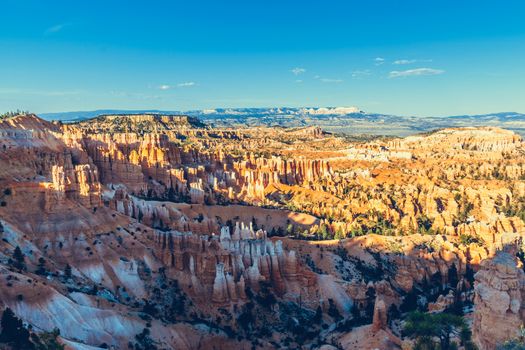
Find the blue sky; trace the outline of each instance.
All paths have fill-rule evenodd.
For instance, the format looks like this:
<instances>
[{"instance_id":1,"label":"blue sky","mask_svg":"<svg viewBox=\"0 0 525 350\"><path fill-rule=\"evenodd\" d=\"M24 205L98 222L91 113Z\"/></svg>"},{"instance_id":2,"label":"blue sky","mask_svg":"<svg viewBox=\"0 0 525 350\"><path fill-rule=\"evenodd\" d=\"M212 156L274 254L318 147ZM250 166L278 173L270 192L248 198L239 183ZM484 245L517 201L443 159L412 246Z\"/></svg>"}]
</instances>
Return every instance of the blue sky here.
<instances>
[{"instance_id":1,"label":"blue sky","mask_svg":"<svg viewBox=\"0 0 525 350\"><path fill-rule=\"evenodd\" d=\"M510 111L525 112L525 1L443 0L276 1L272 0L217 1L49 0L0 0L0 111L19 108L39 112L51 112L107 108L187 110L222 107L316 106L357 106L366 111L408 115L452 115Z\"/></svg>"}]
</instances>

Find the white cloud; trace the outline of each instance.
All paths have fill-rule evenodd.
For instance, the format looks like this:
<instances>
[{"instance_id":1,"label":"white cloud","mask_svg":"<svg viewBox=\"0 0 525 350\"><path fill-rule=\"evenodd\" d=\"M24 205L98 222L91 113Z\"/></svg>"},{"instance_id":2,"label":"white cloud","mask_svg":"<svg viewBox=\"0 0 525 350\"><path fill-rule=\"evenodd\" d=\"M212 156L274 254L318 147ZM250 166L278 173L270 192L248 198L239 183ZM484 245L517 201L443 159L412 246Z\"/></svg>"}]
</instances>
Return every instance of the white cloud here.
<instances>
[{"instance_id":1,"label":"white cloud","mask_svg":"<svg viewBox=\"0 0 525 350\"><path fill-rule=\"evenodd\" d=\"M180 88L196 86L197 85L196 83L192 81L187 81L189 82L182 82L177 84L176 87ZM174 86L166 84L163 84L157 87L157 88L164 91L171 90Z\"/></svg>"},{"instance_id":2,"label":"white cloud","mask_svg":"<svg viewBox=\"0 0 525 350\"><path fill-rule=\"evenodd\" d=\"M296 67L291 70L291 71L293 74L297 76L298 75L302 74L306 72L306 69L300 67Z\"/></svg>"},{"instance_id":3,"label":"white cloud","mask_svg":"<svg viewBox=\"0 0 525 350\"><path fill-rule=\"evenodd\" d=\"M304 81L299 79L294 81L297 83L301 83Z\"/></svg>"},{"instance_id":4,"label":"white cloud","mask_svg":"<svg viewBox=\"0 0 525 350\"><path fill-rule=\"evenodd\" d=\"M179 87L188 87L195 86L196 84L195 82L191 81L189 82L183 82L176 85Z\"/></svg>"},{"instance_id":5,"label":"white cloud","mask_svg":"<svg viewBox=\"0 0 525 350\"><path fill-rule=\"evenodd\" d=\"M398 65L402 65L414 63L416 62L416 60L412 60L400 59L402 60L397 60L393 62L393 64Z\"/></svg>"},{"instance_id":6,"label":"white cloud","mask_svg":"<svg viewBox=\"0 0 525 350\"><path fill-rule=\"evenodd\" d=\"M417 69L413 69L401 71L391 71L389 74L389 78L405 77L414 76L420 76L439 75L444 73L445 71L444 70L429 68L415 68Z\"/></svg>"},{"instance_id":7,"label":"white cloud","mask_svg":"<svg viewBox=\"0 0 525 350\"><path fill-rule=\"evenodd\" d=\"M370 70L356 70L351 72L352 78L360 78L371 75L372 74Z\"/></svg>"},{"instance_id":8,"label":"white cloud","mask_svg":"<svg viewBox=\"0 0 525 350\"><path fill-rule=\"evenodd\" d=\"M48 28L44 33L46 35L47 35L59 32L66 27L70 25L69 23L65 23L61 24L58 24Z\"/></svg>"},{"instance_id":9,"label":"white cloud","mask_svg":"<svg viewBox=\"0 0 525 350\"><path fill-rule=\"evenodd\" d=\"M380 65L384 64L385 60L385 59L381 57L377 57L374 59L375 65Z\"/></svg>"},{"instance_id":10,"label":"white cloud","mask_svg":"<svg viewBox=\"0 0 525 350\"><path fill-rule=\"evenodd\" d=\"M432 62L432 60L427 59L427 60L407 59L401 59L393 62L392 64L398 65L402 65L411 64L418 62Z\"/></svg>"},{"instance_id":11,"label":"white cloud","mask_svg":"<svg viewBox=\"0 0 525 350\"><path fill-rule=\"evenodd\" d=\"M344 81L342 79L324 78L318 75L314 76L314 78L324 83L340 83Z\"/></svg>"},{"instance_id":12,"label":"white cloud","mask_svg":"<svg viewBox=\"0 0 525 350\"><path fill-rule=\"evenodd\" d=\"M322 78L320 78L320 81L326 83L340 83L344 81L341 79Z\"/></svg>"}]
</instances>

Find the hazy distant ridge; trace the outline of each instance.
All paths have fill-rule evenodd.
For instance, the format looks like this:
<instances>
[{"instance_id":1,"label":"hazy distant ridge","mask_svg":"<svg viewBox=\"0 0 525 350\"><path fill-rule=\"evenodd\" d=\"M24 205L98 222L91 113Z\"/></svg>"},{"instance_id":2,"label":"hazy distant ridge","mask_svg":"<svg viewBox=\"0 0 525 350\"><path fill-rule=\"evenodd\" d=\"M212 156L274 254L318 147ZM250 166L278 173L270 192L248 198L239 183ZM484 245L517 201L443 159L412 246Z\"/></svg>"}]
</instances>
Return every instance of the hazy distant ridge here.
<instances>
[{"instance_id":1,"label":"hazy distant ridge","mask_svg":"<svg viewBox=\"0 0 525 350\"><path fill-rule=\"evenodd\" d=\"M95 117L104 114L130 114L141 113L182 114L197 117L207 124L217 127L268 126L296 127L314 125L320 125L324 130L354 134L396 135L401 136L447 127L480 126L496 126L509 129L525 135L525 114L514 112L503 112L479 115L464 115L437 117L400 116L364 112L355 107L306 107L300 108L280 107L272 108L222 108L203 110L181 111L149 110L120 110L114 109L40 114L45 120L78 121Z\"/></svg>"}]
</instances>

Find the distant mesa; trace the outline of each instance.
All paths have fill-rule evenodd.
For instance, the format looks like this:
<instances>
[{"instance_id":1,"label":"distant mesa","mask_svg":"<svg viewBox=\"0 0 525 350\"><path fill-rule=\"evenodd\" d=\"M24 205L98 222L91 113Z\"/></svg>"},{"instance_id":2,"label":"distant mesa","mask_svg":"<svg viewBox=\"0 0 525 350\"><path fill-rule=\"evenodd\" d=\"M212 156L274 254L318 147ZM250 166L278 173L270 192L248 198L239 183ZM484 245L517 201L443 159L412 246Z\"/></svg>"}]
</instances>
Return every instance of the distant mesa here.
<instances>
[{"instance_id":1,"label":"distant mesa","mask_svg":"<svg viewBox=\"0 0 525 350\"><path fill-rule=\"evenodd\" d=\"M94 118L75 123L84 130L89 130L95 127L99 130L103 129L109 132L130 132L137 133L158 132L174 130L178 130L182 128L203 128L207 126L196 117L184 115L170 114L142 113L138 114L110 114L100 115Z\"/></svg>"},{"instance_id":2,"label":"distant mesa","mask_svg":"<svg viewBox=\"0 0 525 350\"><path fill-rule=\"evenodd\" d=\"M359 113L363 113L359 108L355 107L323 107L319 108L303 108L302 111L304 114L319 115L343 115Z\"/></svg>"}]
</instances>

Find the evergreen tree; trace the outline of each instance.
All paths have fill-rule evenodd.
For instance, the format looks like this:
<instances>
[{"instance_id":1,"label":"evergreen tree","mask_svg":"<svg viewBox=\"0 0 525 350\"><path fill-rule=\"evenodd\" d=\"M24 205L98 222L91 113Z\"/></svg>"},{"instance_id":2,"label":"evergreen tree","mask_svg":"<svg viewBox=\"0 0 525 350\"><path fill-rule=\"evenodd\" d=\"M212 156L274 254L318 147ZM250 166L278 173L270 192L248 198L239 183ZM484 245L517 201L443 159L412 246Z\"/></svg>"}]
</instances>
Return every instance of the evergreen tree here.
<instances>
[{"instance_id":1,"label":"evergreen tree","mask_svg":"<svg viewBox=\"0 0 525 350\"><path fill-rule=\"evenodd\" d=\"M72 276L72 270L70 265L68 264L66 264L66 266L64 270L64 274L67 279L70 279Z\"/></svg>"},{"instance_id":2,"label":"evergreen tree","mask_svg":"<svg viewBox=\"0 0 525 350\"><path fill-rule=\"evenodd\" d=\"M47 271L46 270L46 266L45 268L46 263L45 259L42 257L40 257L38 261L38 266L36 272L36 274L41 275L45 275Z\"/></svg>"},{"instance_id":3,"label":"evergreen tree","mask_svg":"<svg viewBox=\"0 0 525 350\"><path fill-rule=\"evenodd\" d=\"M13 262L13 266L18 269L22 270L26 268L25 263L25 259L24 255L21 250L19 246L17 246L14 251L13 256L14 261Z\"/></svg>"},{"instance_id":4,"label":"evergreen tree","mask_svg":"<svg viewBox=\"0 0 525 350\"><path fill-rule=\"evenodd\" d=\"M150 335L150 331L148 328L144 328L143 331L135 336L135 340L137 341L135 344L135 349L138 350L156 350L155 342L151 339Z\"/></svg>"},{"instance_id":5,"label":"evergreen tree","mask_svg":"<svg viewBox=\"0 0 525 350\"><path fill-rule=\"evenodd\" d=\"M327 233L326 226L324 224L320 224L317 228L316 233L317 239L326 239Z\"/></svg>"},{"instance_id":6,"label":"evergreen tree","mask_svg":"<svg viewBox=\"0 0 525 350\"><path fill-rule=\"evenodd\" d=\"M345 238L345 236L343 232L342 228L338 228L335 233L334 238L335 239L340 240Z\"/></svg>"},{"instance_id":7,"label":"evergreen tree","mask_svg":"<svg viewBox=\"0 0 525 350\"><path fill-rule=\"evenodd\" d=\"M451 288L456 288L458 284L459 281L457 269L455 264L452 264L450 268L448 270L448 278L449 284Z\"/></svg>"},{"instance_id":8,"label":"evergreen tree","mask_svg":"<svg viewBox=\"0 0 525 350\"><path fill-rule=\"evenodd\" d=\"M316 324L322 321L322 316L323 314L321 306L319 305L316 310L315 316L313 317L312 321Z\"/></svg>"},{"instance_id":9,"label":"evergreen tree","mask_svg":"<svg viewBox=\"0 0 525 350\"><path fill-rule=\"evenodd\" d=\"M367 320L372 321L375 303L376 296L375 289L371 287L369 287L365 293L367 298L367 303L365 311Z\"/></svg>"},{"instance_id":10,"label":"evergreen tree","mask_svg":"<svg viewBox=\"0 0 525 350\"><path fill-rule=\"evenodd\" d=\"M22 320L15 316L13 312L10 308L6 308L3 313L0 324L3 331L0 334L0 341L6 343L10 344L14 350L27 350L34 349L34 345L29 341L30 334L28 330L24 327Z\"/></svg>"},{"instance_id":11,"label":"evergreen tree","mask_svg":"<svg viewBox=\"0 0 525 350\"><path fill-rule=\"evenodd\" d=\"M406 335L415 337L416 341L414 349L434 349L449 350L457 348L457 345L451 342L452 337L460 334L462 343L466 343L470 341L470 333L465 331L467 327L465 320L461 317L447 313L430 314L415 311L409 314L404 329ZM434 338L439 339L439 343L434 342Z\"/></svg>"},{"instance_id":12,"label":"evergreen tree","mask_svg":"<svg viewBox=\"0 0 525 350\"><path fill-rule=\"evenodd\" d=\"M397 319L401 316L400 312L397 307L395 303L391 304L387 312L387 317L390 328L392 328L392 322Z\"/></svg>"},{"instance_id":13,"label":"evergreen tree","mask_svg":"<svg viewBox=\"0 0 525 350\"><path fill-rule=\"evenodd\" d=\"M329 300L328 298L329 304L328 315L334 319L335 321L339 321L342 317L337 307L334 302L334 300L330 298Z\"/></svg>"},{"instance_id":14,"label":"evergreen tree","mask_svg":"<svg viewBox=\"0 0 525 350\"><path fill-rule=\"evenodd\" d=\"M64 350L65 346L61 344L58 340L58 336L60 335L60 331L58 328L54 328L52 332L43 332L38 335L34 333L31 336L31 340L36 346L36 350Z\"/></svg>"},{"instance_id":15,"label":"evergreen tree","mask_svg":"<svg viewBox=\"0 0 525 350\"><path fill-rule=\"evenodd\" d=\"M415 288L411 288L413 289L404 297L403 301L400 306L401 313L402 312L408 312L416 310L418 307L418 299L417 294Z\"/></svg>"},{"instance_id":16,"label":"evergreen tree","mask_svg":"<svg viewBox=\"0 0 525 350\"><path fill-rule=\"evenodd\" d=\"M471 286L474 284L474 271L469 263L466 267L465 279L469 282Z\"/></svg>"}]
</instances>

